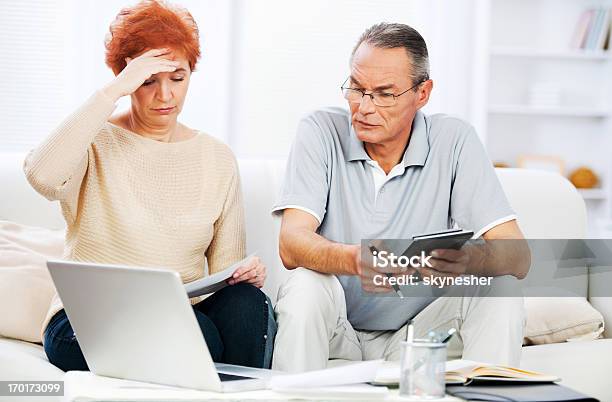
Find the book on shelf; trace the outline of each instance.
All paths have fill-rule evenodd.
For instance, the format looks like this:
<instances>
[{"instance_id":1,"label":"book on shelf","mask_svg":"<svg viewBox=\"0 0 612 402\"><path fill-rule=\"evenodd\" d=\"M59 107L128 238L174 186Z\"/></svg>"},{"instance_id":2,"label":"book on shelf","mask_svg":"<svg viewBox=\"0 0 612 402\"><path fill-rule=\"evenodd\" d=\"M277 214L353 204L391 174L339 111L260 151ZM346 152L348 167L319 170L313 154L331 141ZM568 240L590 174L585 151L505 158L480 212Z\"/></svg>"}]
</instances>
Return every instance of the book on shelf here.
<instances>
[{"instance_id":1,"label":"book on shelf","mask_svg":"<svg viewBox=\"0 0 612 402\"><path fill-rule=\"evenodd\" d=\"M586 44L586 38L588 34L590 25L593 18L594 11L591 9L589 10L585 10L581 16L577 24L572 38L572 42L571 47L575 49L583 49Z\"/></svg>"},{"instance_id":2,"label":"book on shelf","mask_svg":"<svg viewBox=\"0 0 612 402\"><path fill-rule=\"evenodd\" d=\"M575 27L571 42L571 47L575 49L589 50L593 51L600 50L610 50L612 39L612 9L597 8L595 9L589 9L584 11L579 18Z\"/></svg>"},{"instance_id":3,"label":"book on shelf","mask_svg":"<svg viewBox=\"0 0 612 402\"><path fill-rule=\"evenodd\" d=\"M600 49L604 50L608 38L610 33L610 25L611 21L610 16L610 8L605 10L601 10L600 12L602 16L602 20L596 43L596 49Z\"/></svg>"},{"instance_id":4,"label":"book on shelf","mask_svg":"<svg viewBox=\"0 0 612 402\"><path fill-rule=\"evenodd\" d=\"M596 43L600 28L603 21L601 13L601 10L597 9L598 10L594 10L594 17L591 24L586 41L585 48L587 50L596 50Z\"/></svg>"}]
</instances>

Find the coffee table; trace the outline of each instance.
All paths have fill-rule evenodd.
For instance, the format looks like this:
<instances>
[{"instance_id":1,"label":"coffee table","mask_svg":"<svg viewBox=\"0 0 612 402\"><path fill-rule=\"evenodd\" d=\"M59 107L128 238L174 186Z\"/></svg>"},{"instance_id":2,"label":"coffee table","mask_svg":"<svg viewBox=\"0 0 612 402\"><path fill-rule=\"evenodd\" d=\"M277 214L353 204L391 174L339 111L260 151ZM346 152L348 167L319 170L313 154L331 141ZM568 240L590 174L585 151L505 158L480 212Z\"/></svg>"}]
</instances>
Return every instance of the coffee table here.
<instances>
[{"instance_id":1,"label":"coffee table","mask_svg":"<svg viewBox=\"0 0 612 402\"><path fill-rule=\"evenodd\" d=\"M408 399L400 397L397 389L387 389L383 387L376 387L365 385L337 387L303 390L288 392L278 392L269 390L253 391L237 393L218 393L176 388L97 376L89 372L74 371L66 373L64 379L65 401L102 401L106 402L125 401L141 401L145 402L162 401L219 401L272 400L276 401L301 400L328 401L366 400L371 401L407 401ZM444 398L430 401L439 402L454 402L463 400L450 396Z\"/></svg>"}]
</instances>

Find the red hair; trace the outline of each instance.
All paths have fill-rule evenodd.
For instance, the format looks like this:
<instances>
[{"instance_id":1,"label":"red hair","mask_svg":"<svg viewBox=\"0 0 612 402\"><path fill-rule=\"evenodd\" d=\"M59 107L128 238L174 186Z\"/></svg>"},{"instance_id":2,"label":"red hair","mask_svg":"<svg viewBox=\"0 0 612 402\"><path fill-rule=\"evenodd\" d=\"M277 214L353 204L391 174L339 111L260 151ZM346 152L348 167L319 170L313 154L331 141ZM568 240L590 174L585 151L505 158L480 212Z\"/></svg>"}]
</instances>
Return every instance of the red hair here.
<instances>
[{"instance_id":1,"label":"red hair","mask_svg":"<svg viewBox=\"0 0 612 402\"><path fill-rule=\"evenodd\" d=\"M199 35L197 24L191 15L186 9L170 5L160 0L144 0L132 7L122 9L109 28L110 32L105 42L106 52L106 63L117 76L126 66L125 57L133 57L149 49L167 47L185 56L189 63L192 72L200 56Z\"/></svg>"}]
</instances>

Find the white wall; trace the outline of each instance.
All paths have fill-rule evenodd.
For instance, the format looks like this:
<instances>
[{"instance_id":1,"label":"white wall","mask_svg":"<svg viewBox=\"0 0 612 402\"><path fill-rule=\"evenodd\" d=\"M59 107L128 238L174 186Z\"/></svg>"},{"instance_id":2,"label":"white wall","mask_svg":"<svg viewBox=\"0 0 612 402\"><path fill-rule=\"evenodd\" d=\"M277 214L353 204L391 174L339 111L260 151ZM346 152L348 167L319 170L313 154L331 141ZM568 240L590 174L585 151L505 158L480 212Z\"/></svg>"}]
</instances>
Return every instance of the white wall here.
<instances>
[{"instance_id":1,"label":"white wall","mask_svg":"<svg viewBox=\"0 0 612 402\"><path fill-rule=\"evenodd\" d=\"M428 44L431 57L431 75L435 82L433 94L427 112L445 112L469 118L469 106L464 94L469 93L471 27L470 0L449 1L439 0L416 1L388 0L384 2L340 0L333 1L317 0L305 2L290 2L279 0L261 2L241 0L236 3L239 10L235 75L234 99L235 113L231 125L231 143L236 152L243 156L278 156L287 154L298 120L311 110L325 106L346 105L339 88L349 73L348 59L351 51L359 36L368 27L381 21L406 23L420 31Z\"/></svg>"},{"instance_id":2,"label":"white wall","mask_svg":"<svg viewBox=\"0 0 612 402\"><path fill-rule=\"evenodd\" d=\"M429 46L435 89L427 112L442 111L469 118L470 106L465 97L471 84L470 77L471 19L470 6L473 0L360 0L312 1L252 0L183 0L174 2L187 8L197 21L201 32L202 58L194 75L181 120L189 126L205 131L227 142L239 156L284 156L288 151L299 118L312 109L332 105L345 105L338 88L348 74L348 60L352 47L361 33L372 24L383 21L408 23L422 32ZM0 105L5 123L0 135L0 148L27 149L33 146L92 93L114 77L104 62L104 39L110 23L120 9L135 2L122 0L23 0L0 3L0 48L15 63L2 63L0 70L3 80L0 89L12 96L0 97ZM25 19L16 19L15 4L19 4ZM126 108L130 101L125 97L119 107Z\"/></svg>"},{"instance_id":3,"label":"white wall","mask_svg":"<svg viewBox=\"0 0 612 402\"><path fill-rule=\"evenodd\" d=\"M0 132L0 150L21 149L29 145L38 133L46 131L56 123L57 117L63 113L66 99L64 89L71 84L62 59L59 55L64 55L66 48L63 31L65 10L62 3L57 0L25 0L21 2L0 1L0 52L2 59L0 66L0 114L2 121Z\"/></svg>"},{"instance_id":4,"label":"white wall","mask_svg":"<svg viewBox=\"0 0 612 402\"><path fill-rule=\"evenodd\" d=\"M230 76L229 71L231 49L232 15L232 2L221 0L185 0L177 3L188 9L198 24L201 38L201 58L192 77L188 97L180 118L184 123L194 128L205 131L227 141L228 133L226 114L229 97ZM67 88L70 92L70 110L74 109L91 93L113 79L112 71L104 64L104 40L109 25L114 19L119 10L134 3L133 1L117 0L98 1L94 0L67 1L72 12L70 29L67 35L69 42L66 67L71 69L74 82ZM125 108L130 104L127 97L121 101L120 108Z\"/></svg>"}]
</instances>

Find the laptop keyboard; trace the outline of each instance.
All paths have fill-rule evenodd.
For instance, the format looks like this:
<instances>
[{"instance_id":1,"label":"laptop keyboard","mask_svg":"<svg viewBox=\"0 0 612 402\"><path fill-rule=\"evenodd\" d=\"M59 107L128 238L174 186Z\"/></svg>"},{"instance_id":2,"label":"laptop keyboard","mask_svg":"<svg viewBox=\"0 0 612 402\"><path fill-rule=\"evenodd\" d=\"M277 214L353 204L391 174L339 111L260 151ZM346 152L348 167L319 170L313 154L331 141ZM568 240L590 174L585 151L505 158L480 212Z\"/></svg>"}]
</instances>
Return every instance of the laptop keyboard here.
<instances>
[{"instance_id":1,"label":"laptop keyboard","mask_svg":"<svg viewBox=\"0 0 612 402\"><path fill-rule=\"evenodd\" d=\"M221 373L218 373L219 377L222 382L229 381L245 380L249 380L253 378L249 377L248 377L233 375Z\"/></svg>"}]
</instances>

